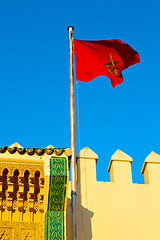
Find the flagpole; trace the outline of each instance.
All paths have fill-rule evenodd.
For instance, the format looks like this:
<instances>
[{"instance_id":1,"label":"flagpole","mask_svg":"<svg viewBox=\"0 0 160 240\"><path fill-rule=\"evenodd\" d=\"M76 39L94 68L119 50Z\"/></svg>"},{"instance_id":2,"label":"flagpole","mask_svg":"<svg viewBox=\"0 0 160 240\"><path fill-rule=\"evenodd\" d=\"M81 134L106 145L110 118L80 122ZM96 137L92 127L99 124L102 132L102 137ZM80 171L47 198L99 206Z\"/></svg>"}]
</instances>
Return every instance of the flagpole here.
<instances>
[{"instance_id":1,"label":"flagpole","mask_svg":"<svg viewBox=\"0 0 160 240\"><path fill-rule=\"evenodd\" d=\"M71 189L72 205L73 223L73 240L77 240L77 230L76 207L76 195L77 197L76 190L76 157L75 138L75 114L74 95L74 73L73 54L73 33L74 27L70 26L66 29L69 31L69 63L70 81L70 123L71 141L71 150L72 154L71 161Z\"/></svg>"}]
</instances>

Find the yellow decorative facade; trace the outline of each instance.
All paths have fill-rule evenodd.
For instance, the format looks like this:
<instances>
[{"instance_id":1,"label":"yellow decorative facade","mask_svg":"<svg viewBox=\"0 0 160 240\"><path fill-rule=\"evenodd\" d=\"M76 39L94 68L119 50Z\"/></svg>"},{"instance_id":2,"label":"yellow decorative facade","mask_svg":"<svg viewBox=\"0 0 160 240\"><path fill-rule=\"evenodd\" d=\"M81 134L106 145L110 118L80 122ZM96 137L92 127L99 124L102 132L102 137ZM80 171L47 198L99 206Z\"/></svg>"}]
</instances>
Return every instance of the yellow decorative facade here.
<instances>
[{"instance_id":1,"label":"yellow decorative facade","mask_svg":"<svg viewBox=\"0 0 160 240\"><path fill-rule=\"evenodd\" d=\"M110 182L100 182L96 180L96 164L99 156L90 149L86 147L77 154L77 220L78 240L118 240L152 240L160 240L160 191L159 187L160 181L160 155L153 152L145 159L142 169L142 173L144 177L145 184L132 183L132 172L131 170L132 158L118 149L111 158L108 170L110 174ZM36 239L40 240L44 239L44 225L45 213L47 209L49 175L49 163L51 158L60 156L68 159L70 155L70 149L55 149L52 145L44 149L25 149L16 143L8 147L0 148L0 239L5 240L29 240ZM71 185L69 181L66 215L66 229L64 229L67 240L73 240L72 227L71 192ZM63 240L58 238L56 240Z\"/></svg>"},{"instance_id":2,"label":"yellow decorative facade","mask_svg":"<svg viewBox=\"0 0 160 240\"><path fill-rule=\"evenodd\" d=\"M48 180L48 175L44 174L48 171L50 158L59 156L67 158L70 154L70 149L56 149L52 146L48 146L47 148L43 149L30 149L22 148L17 142L9 147L4 147L0 149L0 239L5 240L33 240L31 239L44 240L44 212L46 211L48 188L47 184Z\"/></svg>"}]
</instances>

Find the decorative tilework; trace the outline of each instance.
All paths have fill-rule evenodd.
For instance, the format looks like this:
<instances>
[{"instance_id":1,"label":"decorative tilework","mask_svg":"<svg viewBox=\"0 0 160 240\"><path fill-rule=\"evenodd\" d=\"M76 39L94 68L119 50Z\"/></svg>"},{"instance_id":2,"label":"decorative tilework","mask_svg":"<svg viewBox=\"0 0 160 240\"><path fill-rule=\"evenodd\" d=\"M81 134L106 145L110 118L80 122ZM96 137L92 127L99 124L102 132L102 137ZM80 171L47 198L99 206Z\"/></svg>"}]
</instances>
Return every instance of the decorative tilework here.
<instances>
[{"instance_id":1,"label":"decorative tilework","mask_svg":"<svg viewBox=\"0 0 160 240\"><path fill-rule=\"evenodd\" d=\"M68 166L67 159L64 157L51 157L50 162L50 173L51 177L52 175L67 176Z\"/></svg>"},{"instance_id":2,"label":"decorative tilework","mask_svg":"<svg viewBox=\"0 0 160 240\"><path fill-rule=\"evenodd\" d=\"M63 240L65 239L65 235L64 212L52 211L47 211L45 215L45 240ZM46 230L47 227L47 232Z\"/></svg>"},{"instance_id":3,"label":"decorative tilework","mask_svg":"<svg viewBox=\"0 0 160 240\"><path fill-rule=\"evenodd\" d=\"M50 181L49 185L48 204L48 208L46 213L45 214L45 240L65 240L65 219L64 215L66 200L66 191L68 180L68 162L67 158L63 157L51 157L50 162Z\"/></svg>"}]
</instances>

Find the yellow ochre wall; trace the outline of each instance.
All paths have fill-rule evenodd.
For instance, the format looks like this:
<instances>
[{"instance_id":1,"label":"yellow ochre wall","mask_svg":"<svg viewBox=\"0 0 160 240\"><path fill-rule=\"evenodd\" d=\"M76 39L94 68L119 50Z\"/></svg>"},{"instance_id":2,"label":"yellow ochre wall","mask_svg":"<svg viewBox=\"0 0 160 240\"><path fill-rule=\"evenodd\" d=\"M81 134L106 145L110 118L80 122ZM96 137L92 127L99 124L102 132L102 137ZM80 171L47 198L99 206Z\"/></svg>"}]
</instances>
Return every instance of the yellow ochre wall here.
<instances>
[{"instance_id":1,"label":"yellow ochre wall","mask_svg":"<svg viewBox=\"0 0 160 240\"><path fill-rule=\"evenodd\" d=\"M87 147L79 152L77 156L77 214L78 236L78 240L128 240L160 240L160 156L152 151L145 160L142 170L142 174L144 174L144 178L145 184L132 183L132 175L131 168L132 158L118 149L111 158L108 170L110 173L110 182L98 182L96 179L96 163L99 157L92 150ZM68 193L67 218L67 240L72 240L71 217L71 210L70 187Z\"/></svg>"}]
</instances>

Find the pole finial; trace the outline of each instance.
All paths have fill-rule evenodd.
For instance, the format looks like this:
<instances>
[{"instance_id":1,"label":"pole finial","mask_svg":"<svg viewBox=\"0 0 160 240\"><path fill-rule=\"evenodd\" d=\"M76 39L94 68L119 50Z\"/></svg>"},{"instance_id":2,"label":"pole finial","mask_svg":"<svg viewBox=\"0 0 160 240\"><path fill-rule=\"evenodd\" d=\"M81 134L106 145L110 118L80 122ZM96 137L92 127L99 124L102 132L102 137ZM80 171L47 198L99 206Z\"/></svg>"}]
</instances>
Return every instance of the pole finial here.
<instances>
[{"instance_id":1,"label":"pole finial","mask_svg":"<svg viewBox=\"0 0 160 240\"><path fill-rule=\"evenodd\" d=\"M71 27L73 31L74 29L74 27L72 26L70 26L67 28L68 32Z\"/></svg>"}]
</instances>

